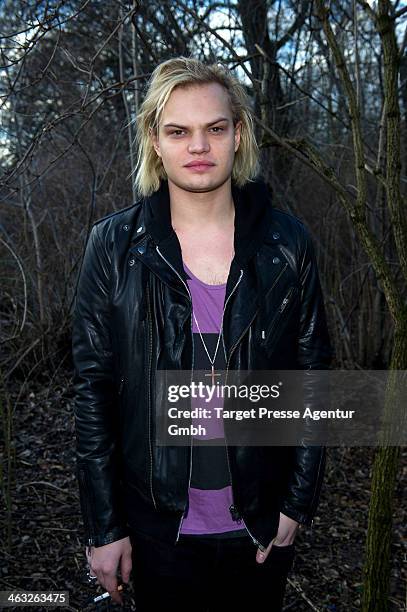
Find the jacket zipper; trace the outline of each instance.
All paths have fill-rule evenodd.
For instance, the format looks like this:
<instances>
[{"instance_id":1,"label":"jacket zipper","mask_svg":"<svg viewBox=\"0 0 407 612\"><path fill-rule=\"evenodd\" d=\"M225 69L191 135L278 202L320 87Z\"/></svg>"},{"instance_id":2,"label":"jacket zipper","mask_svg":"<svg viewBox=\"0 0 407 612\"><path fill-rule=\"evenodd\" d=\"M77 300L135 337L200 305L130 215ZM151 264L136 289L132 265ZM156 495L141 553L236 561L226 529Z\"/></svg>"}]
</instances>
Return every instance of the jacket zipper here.
<instances>
[{"instance_id":1,"label":"jacket zipper","mask_svg":"<svg viewBox=\"0 0 407 612\"><path fill-rule=\"evenodd\" d=\"M191 435L190 454L190 459L189 474L187 492L187 498L188 498L191 479L192 473L192 467L193 445L193 438ZM192 315L191 318L191 329L192 351L192 356L191 379L191 385L192 383L194 364L194 347L193 334L193 330ZM185 508L182 514L178 528L175 544L178 542L181 528L184 518Z\"/></svg>"},{"instance_id":2,"label":"jacket zipper","mask_svg":"<svg viewBox=\"0 0 407 612\"><path fill-rule=\"evenodd\" d=\"M317 495L321 488L321 486L319 483L321 470L321 466L324 460L324 451L322 451L321 456L318 467L318 471L316 479L316 485L314 491L312 500L310 506L310 514L314 514L315 510L315 502ZM310 528L311 526L310 532L311 537L313 532L314 519L315 518L312 518Z\"/></svg>"},{"instance_id":3,"label":"jacket zipper","mask_svg":"<svg viewBox=\"0 0 407 612\"><path fill-rule=\"evenodd\" d=\"M224 336L223 319L227 304L233 293L240 282L242 277L243 277L243 270L240 270L240 275L238 280L228 297L225 303L224 308L222 315L222 342L224 351L225 359L227 359L226 352L226 350L224 340Z\"/></svg>"},{"instance_id":4,"label":"jacket zipper","mask_svg":"<svg viewBox=\"0 0 407 612\"><path fill-rule=\"evenodd\" d=\"M280 305L276 314L272 322L266 335L263 338L264 330L262 332L262 339L264 339L266 344L270 338L272 333L275 329L278 321L280 320L280 316L283 312L287 306L293 294L295 287L293 286L289 288L289 289L285 297Z\"/></svg>"},{"instance_id":5,"label":"jacket zipper","mask_svg":"<svg viewBox=\"0 0 407 612\"><path fill-rule=\"evenodd\" d=\"M227 379L229 368L231 358L234 351L245 334L250 327L258 311L258 308L253 315L249 323L238 339L235 343L230 350L229 356L227 360L227 365L225 379L225 386L227 383ZM248 528L242 516L243 523L249 535L254 543L260 550L265 551L266 547L261 544L253 535ZM232 490L232 496L233 494L233 488L228 447L227 442L226 433L224 430L226 453L228 468ZM272 286L269 290L270 292L272 290L288 266L288 263L286 263L276 278ZM237 507L233 504L229 509L232 515L232 519L234 514L238 513ZM243 274L243 271L240 272Z\"/></svg>"},{"instance_id":6,"label":"jacket zipper","mask_svg":"<svg viewBox=\"0 0 407 612\"><path fill-rule=\"evenodd\" d=\"M83 499L86 512L87 522L86 529L92 533L93 529L93 523L92 514L90 508L90 502L88 498L90 494L88 489L85 471L85 468L79 467L79 477L82 484L83 494ZM87 545L90 547L94 545L94 539L91 534L87 539Z\"/></svg>"},{"instance_id":7,"label":"jacket zipper","mask_svg":"<svg viewBox=\"0 0 407 612\"><path fill-rule=\"evenodd\" d=\"M149 439L150 470L149 479L151 497L155 508L157 511L157 506L153 490L153 461L152 452L151 429L151 398L150 394L151 380L152 354L152 332L150 303L149 286L148 281L146 286L147 300L147 309L148 313L147 315L149 335L149 354L148 377L147 391L148 397L148 417Z\"/></svg>"},{"instance_id":8,"label":"jacket zipper","mask_svg":"<svg viewBox=\"0 0 407 612\"><path fill-rule=\"evenodd\" d=\"M226 357L226 351L224 342L223 331L223 320L227 304L230 298L240 282L243 276L243 271L241 269L239 278L233 289L226 300L222 316L222 336L224 351ZM227 383L227 377L230 359L232 353L235 348L252 323L257 313L256 311L253 316L249 324L241 335L238 340L232 348L229 355L229 359L227 361L227 366L225 378L225 386ZM232 490L232 497L233 495L232 476L231 472L229 454L228 450L227 439L225 430L224 429L225 446L227 462L229 474L230 481ZM241 519L246 529L254 543L262 550L265 550L265 547L258 542L250 531L242 518ZM239 516L239 513L234 503L228 508L234 521L235 517Z\"/></svg>"},{"instance_id":9,"label":"jacket zipper","mask_svg":"<svg viewBox=\"0 0 407 612\"><path fill-rule=\"evenodd\" d=\"M233 486L232 475L230 466L229 451L228 449L226 432L224 429L225 446L227 462L229 474L230 481L232 490L232 498L233 496ZM266 549L253 535L248 528L242 516L241 519L249 535L254 543L260 550L265 551ZM234 503L228 508L234 521L235 520L234 516L240 516L239 512ZM225 379L225 386L227 383L227 379L229 368L230 359L232 354L232 350L231 350L227 364ZM241 335L239 339L235 344L233 348L234 349L245 333L250 326L256 314L255 313L248 326L246 329Z\"/></svg>"},{"instance_id":10,"label":"jacket zipper","mask_svg":"<svg viewBox=\"0 0 407 612\"><path fill-rule=\"evenodd\" d=\"M273 283L271 287L267 292L266 296L268 295L275 286L278 281L287 268L288 267L288 263L285 263L285 264L276 278ZM265 333L263 329L262 332L262 339L266 339L265 338L263 335ZM280 307L281 309L281 304Z\"/></svg>"},{"instance_id":11,"label":"jacket zipper","mask_svg":"<svg viewBox=\"0 0 407 612\"><path fill-rule=\"evenodd\" d=\"M162 254L160 251L158 246L155 247L157 251L170 267L177 275L180 279L186 288L190 297L192 306L192 297L189 288L178 272ZM228 297L225 303L222 315L222 339L223 337L223 320L225 311L229 300L232 295L240 282L243 275L243 270L240 270L240 274L239 278ZM189 480L187 494L188 496L188 492L190 484L192 471L192 445L193 439L191 436L191 455ZM176 539L176 542L178 542L181 528L184 516L182 515L180 522ZM193 337L192 316L191 318L191 331L192 347L194 347ZM192 382L193 371L194 361L194 351L193 353L192 365L191 374L191 384ZM229 457L228 462L229 472L230 474ZM223 345L224 347L224 340Z\"/></svg>"},{"instance_id":12,"label":"jacket zipper","mask_svg":"<svg viewBox=\"0 0 407 612\"><path fill-rule=\"evenodd\" d=\"M191 310L190 314L192 314L192 296L190 292L189 288L187 284L178 272L160 251L158 246L156 244L156 249L161 257L176 274L181 281L185 287L188 293L190 300L191 306ZM191 334L192 358L191 377L191 386L192 384L194 365L194 351L193 330L192 315L191 318L191 324L190 328ZM192 472L192 454L193 438L191 435L190 452L190 461L188 482L187 493L187 499L188 497L190 484L191 480ZM176 543L178 542L181 528L184 517L185 508L181 517L179 525L175 542Z\"/></svg>"}]
</instances>

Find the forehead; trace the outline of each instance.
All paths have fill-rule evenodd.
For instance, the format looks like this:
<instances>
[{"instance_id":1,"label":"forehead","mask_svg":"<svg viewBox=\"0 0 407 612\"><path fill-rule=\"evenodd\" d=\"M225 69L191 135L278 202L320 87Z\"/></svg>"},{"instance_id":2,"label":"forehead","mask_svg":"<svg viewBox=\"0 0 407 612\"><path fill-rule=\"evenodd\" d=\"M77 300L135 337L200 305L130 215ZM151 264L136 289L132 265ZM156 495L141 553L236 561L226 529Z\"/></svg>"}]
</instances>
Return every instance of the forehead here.
<instances>
[{"instance_id":1,"label":"forehead","mask_svg":"<svg viewBox=\"0 0 407 612\"><path fill-rule=\"evenodd\" d=\"M205 121L218 116L226 116L231 118L232 114L228 92L223 86L217 83L207 83L209 84L181 86L176 87L171 93L163 110L161 118L161 122L180 121L184 123Z\"/></svg>"}]
</instances>

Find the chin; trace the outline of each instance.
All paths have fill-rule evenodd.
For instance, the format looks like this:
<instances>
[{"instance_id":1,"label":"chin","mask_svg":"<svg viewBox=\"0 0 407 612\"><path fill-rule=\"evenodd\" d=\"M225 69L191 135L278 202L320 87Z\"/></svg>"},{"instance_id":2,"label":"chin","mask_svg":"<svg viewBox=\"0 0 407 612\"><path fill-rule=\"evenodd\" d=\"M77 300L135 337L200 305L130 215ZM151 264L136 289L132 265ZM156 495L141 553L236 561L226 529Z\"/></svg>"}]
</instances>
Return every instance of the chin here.
<instances>
[{"instance_id":1,"label":"chin","mask_svg":"<svg viewBox=\"0 0 407 612\"><path fill-rule=\"evenodd\" d=\"M217 178L213 177L208 177L196 175L195 177L189 177L189 181L178 177L172 177L168 176L168 181L174 183L177 187L186 191L195 192L203 192L214 191L226 183L231 177L232 174Z\"/></svg>"}]
</instances>

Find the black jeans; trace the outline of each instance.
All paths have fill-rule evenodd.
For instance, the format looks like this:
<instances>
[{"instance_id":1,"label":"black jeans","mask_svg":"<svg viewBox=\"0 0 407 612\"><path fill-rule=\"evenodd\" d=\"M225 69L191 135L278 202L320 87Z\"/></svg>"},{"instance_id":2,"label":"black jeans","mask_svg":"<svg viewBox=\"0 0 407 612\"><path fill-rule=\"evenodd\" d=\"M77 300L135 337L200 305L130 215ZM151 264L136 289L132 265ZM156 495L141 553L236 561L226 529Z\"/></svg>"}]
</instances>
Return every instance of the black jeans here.
<instances>
[{"instance_id":1,"label":"black jeans","mask_svg":"<svg viewBox=\"0 0 407 612\"><path fill-rule=\"evenodd\" d=\"M295 543L288 546L273 546L266 560L261 565L256 562L256 547L249 537L218 539L181 535L177 544L169 544L145 535L133 533L130 536L132 547L132 574L137 612L228 612L241 612L251 611L257 608L265 612L281 612L288 573L292 566L295 554Z\"/></svg>"}]
</instances>

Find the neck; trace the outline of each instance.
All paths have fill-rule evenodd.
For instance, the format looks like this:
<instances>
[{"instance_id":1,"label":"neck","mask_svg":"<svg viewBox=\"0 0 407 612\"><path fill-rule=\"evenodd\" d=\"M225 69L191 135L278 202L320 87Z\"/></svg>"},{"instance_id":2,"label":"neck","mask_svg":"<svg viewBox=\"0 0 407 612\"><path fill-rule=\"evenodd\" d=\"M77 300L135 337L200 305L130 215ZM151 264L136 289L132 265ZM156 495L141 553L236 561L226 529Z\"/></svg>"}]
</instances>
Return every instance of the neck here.
<instances>
[{"instance_id":1,"label":"neck","mask_svg":"<svg viewBox=\"0 0 407 612\"><path fill-rule=\"evenodd\" d=\"M232 195L230 179L218 188L214 190L202 192L189 191L180 188L170 181L168 181L170 200L171 220L174 230L191 231L197 230L201 232L203 228L223 229L233 224L235 209Z\"/></svg>"}]
</instances>

